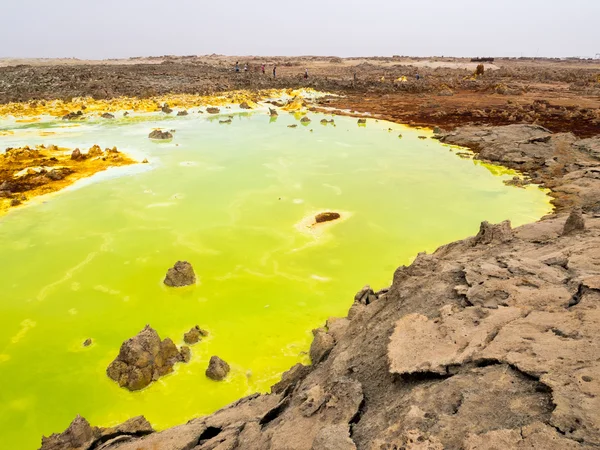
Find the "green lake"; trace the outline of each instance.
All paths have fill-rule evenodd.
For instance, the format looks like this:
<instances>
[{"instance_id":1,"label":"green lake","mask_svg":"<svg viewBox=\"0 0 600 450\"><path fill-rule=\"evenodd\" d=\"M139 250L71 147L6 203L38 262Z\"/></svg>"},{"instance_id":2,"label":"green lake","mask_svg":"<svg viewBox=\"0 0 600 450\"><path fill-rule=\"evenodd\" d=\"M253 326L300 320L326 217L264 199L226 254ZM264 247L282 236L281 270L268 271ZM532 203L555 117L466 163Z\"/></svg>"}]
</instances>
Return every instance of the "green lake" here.
<instances>
[{"instance_id":1,"label":"green lake","mask_svg":"<svg viewBox=\"0 0 600 450\"><path fill-rule=\"evenodd\" d=\"M440 245L475 234L481 221L499 222L509 218L515 226L534 221L551 211L548 194L535 186L520 188L503 185L514 173L455 155L457 151L429 138L432 132L370 119L365 127L357 127L357 118L335 117L336 126L319 124L324 115L308 113L313 122L304 127L297 116L283 112L273 121L264 110L239 115L236 111L230 125L203 114L166 118L147 114L125 119L88 121L69 128L61 121L22 125L9 120L0 121L0 129L14 130L14 135L0 136L0 152L7 147L42 144L86 149L94 144L117 148L139 159L148 158L150 163L108 170L0 217L0 449L34 449L40 446L41 436L64 430L78 413L95 425L110 426L141 413L159 430L211 412L247 394L266 391L295 362L307 363L312 329L323 325L328 316L345 316L355 293L368 283L376 290L389 285L395 268L410 263L419 251L433 251ZM184 333L197 324L211 335L192 347L192 362L176 365L174 372L136 393L124 390L106 376L106 368L118 353L122 342L138 333L147 323L180 346ZM196 286L173 290L162 283L167 269L180 259L191 262L199 279ZM230 364L232 372L224 382L210 381L204 373L211 355L218 355ZM321 211L342 211L344 220L310 229L301 221ZM158 143L148 139L148 133L157 126L176 130L173 141ZM90 348L81 346L88 337L94 341ZM43 136L38 132L43 129L57 134Z\"/></svg>"}]
</instances>

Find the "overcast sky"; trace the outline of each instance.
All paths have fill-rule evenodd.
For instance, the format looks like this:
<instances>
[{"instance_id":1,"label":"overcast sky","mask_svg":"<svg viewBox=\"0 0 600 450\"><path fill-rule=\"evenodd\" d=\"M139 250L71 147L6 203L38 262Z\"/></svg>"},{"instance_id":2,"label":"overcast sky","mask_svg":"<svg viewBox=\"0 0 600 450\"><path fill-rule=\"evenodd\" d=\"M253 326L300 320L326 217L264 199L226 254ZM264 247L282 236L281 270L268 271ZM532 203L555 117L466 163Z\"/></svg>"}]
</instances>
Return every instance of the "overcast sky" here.
<instances>
[{"instance_id":1,"label":"overcast sky","mask_svg":"<svg viewBox=\"0 0 600 450\"><path fill-rule=\"evenodd\" d=\"M3 0L0 34L0 57L71 57L97 59L138 56L210 54L247 55L328 55L351 56L369 55L454 56L593 56L600 51L600 0L310 0L61 0Z\"/></svg>"}]
</instances>

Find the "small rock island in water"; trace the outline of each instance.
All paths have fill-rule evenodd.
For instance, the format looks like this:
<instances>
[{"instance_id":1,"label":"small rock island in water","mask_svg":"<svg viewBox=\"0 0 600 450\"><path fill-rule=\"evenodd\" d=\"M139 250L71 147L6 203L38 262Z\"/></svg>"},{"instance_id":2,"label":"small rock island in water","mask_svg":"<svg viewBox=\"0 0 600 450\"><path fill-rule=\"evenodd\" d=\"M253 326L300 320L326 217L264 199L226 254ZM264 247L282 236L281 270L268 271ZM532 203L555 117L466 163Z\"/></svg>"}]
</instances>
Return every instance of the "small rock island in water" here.
<instances>
[{"instance_id":1,"label":"small rock island in water","mask_svg":"<svg viewBox=\"0 0 600 450\"><path fill-rule=\"evenodd\" d=\"M132 392L142 389L163 376L173 371L173 367L176 363L189 361L190 357L189 347L183 346L179 350L170 338L166 338L161 341L160 337L154 329L147 325L140 333L123 343L118 356L107 368L107 376Z\"/></svg>"}]
</instances>

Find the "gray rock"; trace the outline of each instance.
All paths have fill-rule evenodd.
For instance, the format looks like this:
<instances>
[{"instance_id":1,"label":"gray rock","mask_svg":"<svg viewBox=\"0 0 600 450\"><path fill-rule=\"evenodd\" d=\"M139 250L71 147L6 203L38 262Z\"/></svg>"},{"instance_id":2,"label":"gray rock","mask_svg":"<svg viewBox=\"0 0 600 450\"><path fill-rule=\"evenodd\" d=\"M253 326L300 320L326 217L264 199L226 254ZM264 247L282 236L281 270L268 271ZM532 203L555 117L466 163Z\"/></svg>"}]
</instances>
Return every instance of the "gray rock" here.
<instances>
[{"instance_id":1,"label":"gray rock","mask_svg":"<svg viewBox=\"0 0 600 450\"><path fill-rule=\"evenodd\" d=\"M156 331L148 325L140 333L123 343L118 356L107 368L107 375L121 386L133 391L142 389L166 374L172 372L174 364L184 360L182 355L171 339L167 338L162 341Z\"/></svg>"},{"instance_id":2,"label":"gray rock","mask_svg":"<svg viewBox=\"0 0 600 450\"><path fill-rule=\"evenodd\" d=\"M200 341L202 337L208 336L208 332L202 329L197 325L184 334L184 342L189 345L192 345Z\"/></svg>"},{"instance_id":3,"label":"gray rock","mask_svg":"<svg viewBox=\"0 0 600 450\"><path fill-rule=\"evenodd\" d=\"M313 365L317 364L327 357L335 345L335 341L333 336L321 329L317 329L313 331L314 338L311 344L309 354Z\"/></svg>"},{"instance_id":4,"label":"gray rock","mask_svg":"<svg viewBox=\"0 0 600 450\"><path fill-rule=\"evenodd\" d=\"M562 235L574 234L585 230L585 222L582 213L581 209L575 207L571 212L566 221L562 233Z\"/></svg>"}]
</instances>

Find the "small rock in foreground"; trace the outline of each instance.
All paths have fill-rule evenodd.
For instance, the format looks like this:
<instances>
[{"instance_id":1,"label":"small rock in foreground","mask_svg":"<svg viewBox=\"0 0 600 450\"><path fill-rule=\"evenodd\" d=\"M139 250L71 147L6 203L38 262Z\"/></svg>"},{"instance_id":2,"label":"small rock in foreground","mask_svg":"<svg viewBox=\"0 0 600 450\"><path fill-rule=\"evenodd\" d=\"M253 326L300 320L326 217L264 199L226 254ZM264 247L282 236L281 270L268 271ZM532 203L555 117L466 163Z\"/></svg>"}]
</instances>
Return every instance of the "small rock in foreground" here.
<instances>
[{"instance_id":1,"label":"small rock in foreground","mask_svg":"<svg viewBox=\"0 0 600 450\"><path fill-rule=\"evenodd\" d=\"M93 339L89 338L87 339L83 342L83 346L86 347L90 346L92 344L92 340Z\"/></svg>"},{"instance_id":2,"label":"small rock in foreground","mask_svg":"<svg viewBox=\"0 0 600 450\"><path fill-rule=\"evenodd\" d=\"M227 363L217 356L212 356L209 363L209 366L206 371L206 376L211 379L216 381L220 381L224 379L230 371L230 367Z\"/></svg>"},{"instance_id":3,"label":"small rock in foreground","mask_svg":"<svg viewBox=\"0 0 600 450\"><path fill-rule=\"evenodd\" d=\"M195 284L196 278L192 265L186 261L177 261L173 267L169 269L166 276L164 280L164 284L171 287L179 287L191 285Z\"/></svg>"},{"instance_id":4,"label":"small rock in foreground","mask_svg":"<svg viewBox=\"0 0 600 450\"><path fill-rule=\"evenodd\" d=\"M195 344L200 341L202 337L208 336L208 332L202 329L197 325L184 334L184 342L189 345Z\"/></svg>"}]
</instances>

